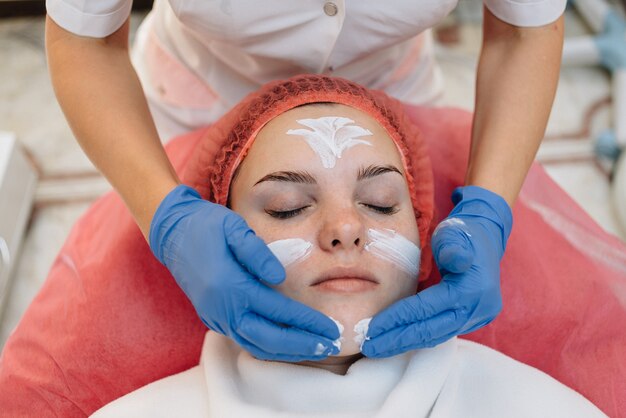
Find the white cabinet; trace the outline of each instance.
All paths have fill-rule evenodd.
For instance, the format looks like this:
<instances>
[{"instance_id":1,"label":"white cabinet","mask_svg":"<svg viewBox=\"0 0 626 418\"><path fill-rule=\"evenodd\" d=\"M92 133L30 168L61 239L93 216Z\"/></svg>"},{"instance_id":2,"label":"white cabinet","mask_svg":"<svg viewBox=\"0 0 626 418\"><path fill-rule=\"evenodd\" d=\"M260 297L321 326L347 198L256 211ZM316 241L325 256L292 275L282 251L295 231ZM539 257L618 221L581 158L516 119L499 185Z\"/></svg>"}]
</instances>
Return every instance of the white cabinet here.
<instances>
[{"instance_id":1,"label":"white cabinet","mask_svg":"<svg viewBox=\"0 0 626 418\"><path fill-rule=\"evenodd\" d=\"M0 132L0 316L3 311L9 289L11 274L15 266L26 225L28 221L32 206L37 179L36 172L26 158L19 144L14 135L6 132Z\"/></svg>"}]
</instances>

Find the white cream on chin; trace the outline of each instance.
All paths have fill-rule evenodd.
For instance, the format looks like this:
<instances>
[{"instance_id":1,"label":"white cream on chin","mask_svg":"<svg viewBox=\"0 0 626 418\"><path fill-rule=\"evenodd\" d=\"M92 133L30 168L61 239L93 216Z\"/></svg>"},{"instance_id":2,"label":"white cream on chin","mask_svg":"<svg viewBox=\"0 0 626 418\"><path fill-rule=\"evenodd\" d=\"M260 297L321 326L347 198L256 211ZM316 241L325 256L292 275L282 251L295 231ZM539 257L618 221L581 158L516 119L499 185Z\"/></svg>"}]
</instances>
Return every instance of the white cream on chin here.
<instances>
[{"instance_id":1,"label":"white cream on chin","mask_svg":"<svg viewBox=\"0 0 626 418\"><path fill-rule=\"evenodd\" d=\"M354 340L359 346L360 351L361 350L364 342L370 338L367 337L367 333L369 328L369 324L373 318L369 317L370 318L365 318L356 323L353 329L355 333Z\"/></svg>"},{"instance_id":2,"label":"white cream on chin","mask_svg":"<svg viewBox=\"0 0 626 418\"><path fill-rule=\"evenodd\" d=\"M340 334L340 337L334 341L333 340L333 344L339 351L340 353L341 349L342 343L344 339L343 337L344 327L340 322L329 316L330 319L336 324Z\"/></svg>"},{"instance_id":3,"label":"white cream on chin","mask_svg":"<svg viewBox=\"0 0 626 418\"><path fill-rule=\"evenodd\" d=\"M333 116L328 116L315 119L301 119L297 120L298 123L311 129L291 129L286 132L289 135L296 135L303 136L311 148L320 156L324 168L333 168L336 163L336 159L341 158L342 152L351 147L360 144L372 146L369 141L356 139L355 138L364 136L373 135L370 131L357 125L346 126L355 122L349 118Z\"/></svg>"},{"instance_id":4,"label":"white cream on chin","mask_svg":"<svg viewBox=\"0 0 626 418\"><path fill-rule=\"evenodd\" d=\"M272 252L278 259L284 267L286 267L296 262L304 261L311 253L313 245L312 243L300 238L291 238L289 239L285 239L274 241L268 244L267 245Z\"/></svg>"},{"instance_id":5,"label":"white cream on chin","mask_svg":"<svg viewBox=\"0 0 626 418\"><path fill-rule=\"evenodd\" d=\"M414 277L418 275L420 263L420 256L421 252L417 245L400 234L390 229L373 229L369 228L367 233L369 241L364 247L365 250L370 252L377 257L394 264Z\"/></svg>"}]
</instances>

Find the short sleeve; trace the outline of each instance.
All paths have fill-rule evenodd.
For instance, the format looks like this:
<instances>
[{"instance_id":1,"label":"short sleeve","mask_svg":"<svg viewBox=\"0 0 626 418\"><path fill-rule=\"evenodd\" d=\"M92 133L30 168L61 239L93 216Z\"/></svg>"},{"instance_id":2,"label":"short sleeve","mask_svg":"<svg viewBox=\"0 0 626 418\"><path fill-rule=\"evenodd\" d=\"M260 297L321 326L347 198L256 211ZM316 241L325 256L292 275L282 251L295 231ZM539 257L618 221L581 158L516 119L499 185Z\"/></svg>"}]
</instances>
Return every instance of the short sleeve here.
<instances>
[{"instance_id":1,"label":"short sleeve","mask_svg":"<svg viewBox=\"0 0 626 418\"><path fill-rule=\"evenodd\" d=\"M555 21L563 14L566 6L567 0L482 0L486 7L498 18L512 25L523 27L535 27L545 25Z\"/></svg>"},{"instance_id":2,"label":"short sleeve","mask_svg":"<svg viewBox=\"0 0 626 418\"><path fill-rule=\"evenodd\" d=\"M46 5L47 13L54 22L68 31L81 36L100 38L105 37L111 34L121 27L130 14L132 4L132 0L46 0Z\"/></svg>"}]
</instances>

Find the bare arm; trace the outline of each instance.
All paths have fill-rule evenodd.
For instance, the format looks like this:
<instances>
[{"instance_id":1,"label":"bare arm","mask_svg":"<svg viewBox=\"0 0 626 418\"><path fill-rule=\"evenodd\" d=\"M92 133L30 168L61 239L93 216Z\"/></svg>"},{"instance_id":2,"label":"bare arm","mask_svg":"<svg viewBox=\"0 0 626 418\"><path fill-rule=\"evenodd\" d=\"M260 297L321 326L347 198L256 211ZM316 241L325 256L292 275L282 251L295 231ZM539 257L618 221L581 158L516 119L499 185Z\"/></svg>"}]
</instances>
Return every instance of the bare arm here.
<instances>
[{"instance_id":1,"label":"bare arm","mask_svg":"<svg viewBox=\"0 0 626 418\"><path fill-rule=\"evenodd\" d=\"M86 154L120 194L131 211L144 235L148 234L151 220L158 205L166 194L180 182L164 151L160 141L138 78L130 61L128 45L129 21L108 37L100 39L76 36L59 26L48 16L46 22L46 45L49 69L55 93L73 132Z\"/></svg>"},{"instance_id":2,"label":"bare arm","mask_svg":"<svg viewBox=\"0 0 626 418\"><path fill-rule=\"evenodd\" d=\"M563 40L563 17L550 24L535 28L521 28L510 25L498 19L485 6L483 29L483 43L477 72L475 111L473 125L470 161L466 175L466 184L480 186L499 194L512 206L521 188L544 134L556 90L560 68Z\"/></svg>"}]
</instances>

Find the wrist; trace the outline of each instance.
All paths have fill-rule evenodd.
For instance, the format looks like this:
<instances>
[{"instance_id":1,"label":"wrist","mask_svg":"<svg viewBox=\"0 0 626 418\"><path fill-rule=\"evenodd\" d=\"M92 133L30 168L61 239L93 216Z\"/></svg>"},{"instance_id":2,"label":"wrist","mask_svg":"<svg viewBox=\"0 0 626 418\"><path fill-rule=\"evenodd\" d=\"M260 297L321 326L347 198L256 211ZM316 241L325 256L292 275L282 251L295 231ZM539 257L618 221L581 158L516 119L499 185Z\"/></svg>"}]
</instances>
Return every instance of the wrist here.
<instances>
[{"instance_id":1,"label":"wrist","mask_svg":"<svg viewBox=\"0 0 626 418\"><path fill-rule=\"evenodd\" d=\"M177 221L184 216L185 211L180 210L189 203L195 200L202 200L199 194L195 189L180 183L168 192L158 205L149 225L148 241L151 249L156 258L164 264L164 257L166 252L167 242L170 240L171 230Z\"/></svg>"},{"instance_id":2,"label":"wrist","mask_svg":"<svg viewBox=\"0 0 626 418\"><path fill-rule=\"evenodd\" d=\"M513 220L511 207L503 197L487 189L477 186L465 186L457 187L453 192L451 197L455 206L449 216L463 216L482 217L488 219L497 225L501 231L503 245L505 245L511 232Z\"/></svg>"}]
</instances>

